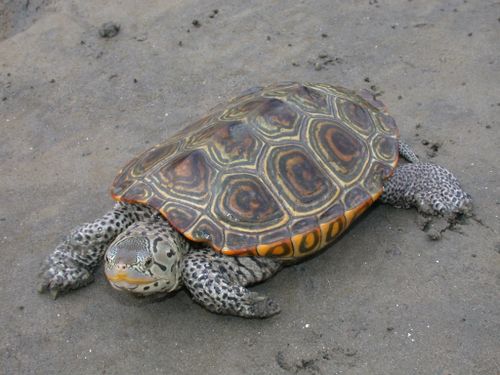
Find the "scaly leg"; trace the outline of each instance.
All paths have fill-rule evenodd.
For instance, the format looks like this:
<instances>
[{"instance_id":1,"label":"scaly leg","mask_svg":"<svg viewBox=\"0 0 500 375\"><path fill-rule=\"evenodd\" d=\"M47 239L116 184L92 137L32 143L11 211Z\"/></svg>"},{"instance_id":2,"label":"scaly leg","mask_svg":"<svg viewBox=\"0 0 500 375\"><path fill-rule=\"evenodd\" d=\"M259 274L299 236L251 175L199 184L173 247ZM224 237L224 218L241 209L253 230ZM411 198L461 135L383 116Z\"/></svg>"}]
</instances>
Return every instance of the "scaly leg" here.
<instances>
[{"instance_id":1,"label":"scaly leg","mask_svg":"<svg viewBox=\"0 0 500 375\"><path fill-rule=\"evenodd\" d=\"M399 140L399 154L410 163L416 163L420 162L418 157L408 144L404 142L401 140Z\"/></svg>"},{"instance_id":2,"label":"scaly leg","mask_svg":"<svg viewBox=\"0 0 500 375\"><path fill-rule=\"evenodd\" d=\"M248 290L246 286L268 279L281 269L281 262L269 258L259 257L232 257L219 254L210 249L197 249L187 255L183 262L183 282L192 295L194 300L212 312L227 314L250 318L265 318L279 313L280 309L277 303L268 297Z\"/></svg>"},{"instance_id":3,"label":"scaly leg","mask_svg":"<svg viewBox=\"0 0 500 375\"><path fill-rule=\"evenodd\" d=\"M422 213L434 215L446 215L469 214L472 210L472 202L471 197L467 193L463 191L456 177L448 170L440 166L429 163L416 163L412 164L407 164L397 167L393 176L388 179L384 185L384 192L381 198L382 202L390 204L396 207L404 208L415 207Z\"/></svg>"},{"instance_id":4,"label":"scaly leg","mask_svg":"<svg viewBox=\"0 0 500 375\"><path fill-rule=\"evenodd\" d=\"M148 207L123 203L117 203L113 209L101 218L91 223L85 224L75 228L65 240L57 246L53 253L47 257L41 268L38 288L40 292L50 291L53 297L57 297L58 293L81 287L93 281L93 272L99 264L107 247L115 237L134 222L139 221L155 220L158 214Z\"/></svg>"}]
</instances>

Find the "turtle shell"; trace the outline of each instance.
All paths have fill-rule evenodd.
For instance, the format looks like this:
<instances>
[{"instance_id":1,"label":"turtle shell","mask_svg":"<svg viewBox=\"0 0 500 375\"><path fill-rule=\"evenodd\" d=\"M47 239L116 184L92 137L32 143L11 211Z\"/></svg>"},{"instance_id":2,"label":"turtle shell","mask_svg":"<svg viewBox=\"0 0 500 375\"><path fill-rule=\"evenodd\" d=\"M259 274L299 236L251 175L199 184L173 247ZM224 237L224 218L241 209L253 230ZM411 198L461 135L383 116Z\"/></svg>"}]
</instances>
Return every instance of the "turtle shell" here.
<instances>
[{"instance_id":1,"label":"turtle shell","mask_svg":"<svg viewBox=\"0 0 500 375\"><path fill-rule=\"evenodd\" d=\"M214 250L229 255L251 255L296 258L314 253L335 239L382 194L384 179L391 175L398 161L398 130L393 119L385 113L383 105L371 96L324 84L280 83L249 90L226 104L215 107L209 114L164 142L153 147L127 164L115 179L111 191L114 200L148 205L156 209L180 232L193 241L208 243Z\"/></svg>"}]
</instances>

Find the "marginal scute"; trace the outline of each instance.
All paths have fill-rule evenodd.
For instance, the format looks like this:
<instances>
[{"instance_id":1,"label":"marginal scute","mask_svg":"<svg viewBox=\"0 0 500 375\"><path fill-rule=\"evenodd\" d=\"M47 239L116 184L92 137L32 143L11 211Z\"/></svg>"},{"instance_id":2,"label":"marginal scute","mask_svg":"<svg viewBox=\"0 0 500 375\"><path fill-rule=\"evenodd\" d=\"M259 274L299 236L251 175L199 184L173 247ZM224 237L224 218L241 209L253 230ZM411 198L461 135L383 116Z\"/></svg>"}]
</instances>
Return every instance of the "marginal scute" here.
<instances>
[{"instance_id":1,"label":"marginal scute","mask_svg":"<svg viewBox=\"0 0 500 375\"><path fill-rule=\"evenodd\" d=\"M220 115L219 119L223 121L237 121L243 119L250 118L254 118L259 111L260 107L268 101L266 99L258 96L254 97L251 97L245 101L236 102L236 103L228 108Z\"/></svg>"},{"instance_id":2,"label":"marginal scute","mask_svg":"<svg viewBox=\"0 0 500 375\"><path fill-rule=\"evenodd\" d=\"M225 236L224 231L221 227L217 225L211 220L206 217L203 217L195 223L193 227L184 233L188 238L196 242L210 243L215 249L219 251L223 248L224 244L224 240Z\"/></svg>"},{"instance_id":3,"label":"marginal scute","mask_svg":"<svg viewBox=\"0 0 500 375\"><path fill-rule=\"evenodd\" d=\"M377 115L378 122L379 128L382 132L395 136L396 136L400 133L399 132L394 119L390 116L384 113L380 112Z\"/></svg>"},{"instance_id":4,"label":"marginal scute","mask_svg":"<svg viewBox=\"0 0 500 375\"><path fill-rule=\"evenodd\" d=\"M115 181L113 186L111 188L111 194L113 198L117 199L122 197L122 196L128 188L133 185L135 181L130 179L128 175L124 173L124 174L120 175Z\"/></svg>"},{"instance_id":5,"label":"marginal scute","mask_svg":"<svg viewBox=\"0 0 500 375\"><path fill-rule=\"evenodd\" d=\"M182 233L191 228L194 222L199 218L200 214L199 212L186 205L183 205L177 202L168 202L160 208L160 212L168 219L175 229Z\"/></svg>"},{"instance_id":6,"label":"marginal scute","mask_svg":"<svg viewBox=\"0 0 500 375\"><path fill-rule=\"evenodd\" d=\"M345 210L350 210L362 205L365 202L371 200L371 195L366 192L361 186L356 186L348 192L344 198L344 202Z\"/></svg>"},{"instance_id":7,"label":"marginal scute","mask_svg":"<svg viewBox=\"0 0 500 375\"><path fill-rule=\"evenodd\" d=\"M380 101L376 98L376 94L369 90L363 89L358 92L358 93L361 98L366 102L366 104L373 107L379 111L384 112L386 111L385 105Z\"/></svg>"},{"instance_id":8,"label":"marginal scute","mask_svg":"<svg viewBox=\"0 0 500 375\"><path fill-rule=\"evenodd\" d=\"M308 217L306 218L297 220L290 225L290 231L292 235L304 233L312 230L318 227L318 220L314 217Z\"/></svg>"},{"instance_id":9,"label":"marginal scute","mask_svg":"<svg viewBox=\"0 0 500 375\"><path fill-rule=\"evenodd\" d=\"M322 235L322 246L325 246L331 243L342 234L346 227L346 218L342 215L337 218L337 219L327 223L320 224L321 231Z\"/></svg>"},{"instance_id":10,"label":"marginal scute","mask_svg":"<svg viewBox=\"0 0 500 375\"><path fill-rule=\"evenodd\" d=\"M137 181L128 189L125 195L126 201L132 202L145 203L153 194L151 189L148 185L141 182Z\"/></svg>"},{"instance_id":11,"label":"marginal scute","mask_svg":"<svg viewBox=\"0 0 500 375\"><path fill-rule=\"evenodd\" d=\"M380 135L375 137L373 141L372 148L378 158L388 162L394 162L395 156L398 152L398 143L396 139L389 137Z\"/></svg>"},{"instance_id":12,"label":"marginal scute","mask_svg":"<svg viewBox=\"0 0 500 375\"><path fill-rule=\"evenodd\" d=\"M277 243L281 241L283 241L283 239L288 239L291 237L291 233L289 228L287 224L286 226L272 230L268 231L268 232L261 235L260 238L260 243L265 244L270 244Z\"/></svg>"},{"instance_id":13,"label":"marginal scute","mask_svg":"<svg viewBox=\"0 0 500 375\"><path fill-rule=\"evenodd\" d=\"M319 221L323 223L328 222L330 222L342 216L345 210L343 204L340 202L336 202L331 206L324 211L319 215Z\"/></svg>"},{"instance_id":14,"label":"marginal scute","mask_svg":"<svg viewBox=\"0 0 500 375\"><path fill-rule=\"evenodd\" d=\"M157 164L162 161L164 161L174 153L178 147L177 143L164 143L166 144L161 144L152 148L141 158L135 163L131 171L131 175L136 178L142 176L150 170Z\"/></svg>"},{"instance_id":15,"label":"marginal scute","mask_svg":"<svg viewBox=\"0 0 500 375\"><path fill-rule=\"evenodd\" d=\"M244 233L229 231L231 230L226 230L226 236L225 247L229 249L247 249L248 251L255 252L258 244L257 237L253 235Z\"/></svg>"},{"instance_id":16,"label":"marginal scute","mask_svg":"<svg viewBox=\"0 0 500 375\"><path fill-rule=\"evenodd\" d=\"M296 235L292 237L292 241L294 249L294 254L298 257L305 256L311 254L320 249L321 243L321 233L320 228L317 228L303 234Z\"/></svg>"},{"instance_id":17,"label":"marginal scute","mask_svg":"<svg viewBox=\"0 0 500 375\"><path fill-rule=\"evenodd\" d=\"M293 258L294 254L293 246L291 240L287 239L283 239L273 244L264 244L257 247L257 255L262 256L267 256L285 258Z\"/></svg>"},{"instance_id":18,"label":"marginal scute","mask_svg":"<svg viewBox=\"0 0 500 375\"><path fill-rule=\"evenodd\" d=\"M325 96L321 91L317 90L310 86L301 84L298 84L289 89L290 96L290 100L300 107L304 109L313 113L330 114L332 113L328 105L328 102Z\"/></svg>"},{"instance_id":19,"label":"marginal scute","mask_svg":"<svg viewBox=\"0 0 500 375\"><path fill-rule=\"evenodd\" d=\"M368 193L372 195L372 196L381 191L381 186L383 186L384 180L392 174L393 168L391 165L378 161L374 161L371 165L369 170L367 171L366 175L362 184Z\"/></svg>"},{"instance_id":20,"label":"marginal scute","mask_svg":"<svg viewBox=\"0 0 500 375\"><path fill-rule=\"evenodd\" d=\"M193 241L203 242L226 255L241 256L246 255L297 258L313 254L336 239L381 195L385 178L392 174L398 159L398 131L393 118L386 114L383 104L369 96L326 84L287 82L249 90L225 104L217 105L204 117L128 163L116 177L111 190L114 200L145 204L158 209L177 230Z\"/></svg>"},{"instance_id":21,"label":"marginal scute","mask_svg":"<svg viewBox=\"0 0 500 375\"><path fill-rule=\"evenodd\" d=\"M346 227L352 224L352 222L356 219L370 207L373 202L374 201L370 198L369 198L358 206L350 210L346 211L344 215L346 220Z\"/></svg>"}]
</instances>

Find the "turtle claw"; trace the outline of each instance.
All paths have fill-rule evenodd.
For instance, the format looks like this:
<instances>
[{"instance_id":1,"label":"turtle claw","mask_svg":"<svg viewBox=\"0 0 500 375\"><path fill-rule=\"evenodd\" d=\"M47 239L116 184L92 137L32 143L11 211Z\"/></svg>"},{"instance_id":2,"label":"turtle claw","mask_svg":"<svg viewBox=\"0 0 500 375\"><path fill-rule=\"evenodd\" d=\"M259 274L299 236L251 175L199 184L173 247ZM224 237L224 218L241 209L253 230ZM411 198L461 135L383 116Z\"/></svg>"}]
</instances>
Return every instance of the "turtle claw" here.
<instances>
[{"instance_id":1,"label":"turtle claw","mask_svg":"<svg viewBox=\"0 0 500 375\"><path fill-rule=\"evenodd\" d=\"M50 289L50 294L53 300L56 300L58 296L61 293L57 290L52 289L51 291Z\"/></svg>"},{"instance_id":2,"label":"turtle claw","mask_svg":"<svg viewBox=\"0 0 500 375\"><path fill-rule=\"evenodd\" d=\"M41 294L46 292L48 289L47 290L47 285L43 282L39 282L37 285L37 289L36 287L37 292Z\"/></svg>"}]
</instances>

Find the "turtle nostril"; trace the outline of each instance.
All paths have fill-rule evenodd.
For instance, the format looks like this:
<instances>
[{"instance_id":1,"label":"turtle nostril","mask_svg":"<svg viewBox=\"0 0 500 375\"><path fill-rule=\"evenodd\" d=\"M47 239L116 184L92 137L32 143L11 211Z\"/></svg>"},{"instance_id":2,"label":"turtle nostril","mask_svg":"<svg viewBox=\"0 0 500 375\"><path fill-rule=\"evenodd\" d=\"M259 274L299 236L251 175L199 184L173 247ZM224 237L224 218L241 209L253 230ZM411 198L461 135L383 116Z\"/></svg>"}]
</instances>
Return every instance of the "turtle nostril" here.
<instances>
[{"instance_id":1,"label":"turtle nostril","mask_svg":"<svg viewBox=\"0 0 500 375\"><path fill-rule=\"evenodd\" d=\"M117 269L122 270L126 270L126 268L127 268L125 264L121 263L120 263L116 265Z\"/></svg>"}]
</instances>

